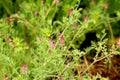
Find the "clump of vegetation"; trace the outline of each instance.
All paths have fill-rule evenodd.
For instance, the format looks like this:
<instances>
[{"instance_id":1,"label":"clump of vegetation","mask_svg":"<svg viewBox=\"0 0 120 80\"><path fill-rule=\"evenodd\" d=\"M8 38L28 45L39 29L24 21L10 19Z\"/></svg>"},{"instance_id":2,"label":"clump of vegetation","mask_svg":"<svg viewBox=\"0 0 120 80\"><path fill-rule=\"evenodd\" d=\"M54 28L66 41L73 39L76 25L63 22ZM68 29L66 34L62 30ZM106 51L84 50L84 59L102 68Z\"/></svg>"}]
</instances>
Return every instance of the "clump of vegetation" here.
<instances>
[{"instance_id":1,"label":"clump of vegetation","mask_svg":"<svg viewBox=\"0 0 120 80\"><path fill-rule=\"evenodd\" d=\"M114 80L120 78L119 74L120 70L118 64L119 66L120 42L120 35L119 33L120 29L119 25L120 17L119 7L120 1L104 0L95 1L95 0L55 0L13 0L9 1L5 0L1 0L0 3L1 4L0 8L1 12L0 11L1 16L0 21L0 77L1 80L100 80Z\"/></svg>"}]
</instances>

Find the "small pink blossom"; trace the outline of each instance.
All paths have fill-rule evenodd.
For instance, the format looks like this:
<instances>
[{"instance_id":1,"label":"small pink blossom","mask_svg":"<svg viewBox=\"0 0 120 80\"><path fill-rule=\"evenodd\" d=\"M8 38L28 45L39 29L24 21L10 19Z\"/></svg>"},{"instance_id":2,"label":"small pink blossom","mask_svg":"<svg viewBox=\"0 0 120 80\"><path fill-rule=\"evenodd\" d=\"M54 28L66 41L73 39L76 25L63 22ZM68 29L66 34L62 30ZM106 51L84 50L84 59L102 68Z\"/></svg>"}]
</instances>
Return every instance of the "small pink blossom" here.
<instances>
[{"instance_id":1,"label":"small pink blossom","mask_svg":"<svg viewBox=\"0 0 120 80\"><path fill-rule=\"evenodd\" d=\"M59 36L59 41L62 43L64 43L64 36L62 35Z\"/></svg>"},{"instance_id":2,"label":"small pink blossom","mask_svg":"<svg viewBox=\"0 0 120 80\"><path fill-rule=\"evenodd\" d=\"M27 64L22 64L22 72L23 74L27 74L27 68L28 70Z\"/></svg>"},{"instance_id":3,"label":"small pink blossom","mask_svg":"<svg viewBox=\"0 0 120 80\"><path fill-rule=\"evenodd\" d=\"M10 21L12 22L13 21L13 17L14 16L10 15L9 20Z\"/></svg>"},{"instance_id":4,"label":"small pink blossom","mask_svg":"<svg viewBox=\"0 0 120 80\"><path fill-rule=\"evenodd\" d=\"M69 9L68 11L68 15L71 15L73 13L72 9Z\"/></svg>"},{"instance_id":5,"label":"small pink blossom","mask_svg":"<svg viewBox=\"0 0 120 80\"><path fill-rule=\"evenodd\" d=\"M80 76L81 80L83 77L81 74Z\"/></svg>"},{"instance_id":6,"label":"small pink blossom","mask_svg":"<svg viewBox=\"0 0 120 80\"><path fill-rule=\"evenodd\" d=\"M15 44L12 39L13 38L11 38L7 35L6 34L6 38L8 42L14 46Z\"/></svg>"},{"instance_id":7,"label":"small pink blossom","mask_svg":"<svg viewBox=\"0 0 120 80\"><path fill-rule=\"evenodd\" d=\"M76 24L78 23L74 24L74 29L77 29L78 28L78 24Z\"/></svg>"},{"instance_id":8,"label":"small pink blossom","mask_svg":"<svg viewBox=\"0 0 120 80\"><path fill-rule=\"evenodd\" d=\"M41 0L43 4L45 1L45 0Z\"/></svg>"},{"instance_id":9,"label":"small pink blossom","mask_svg":"<svg viewBox=\"0 0 120 80\"><path fill-rule=\"evenodd\" d=\"M27 70L27 65L25 64L23 64L22 67L24 70Z\"/></svg>"},{"instance_id":10,"label":"small pink blossom","mask_svg":"<svg viewBox=\"0 0 120 80\"><path fill-rule=\"evenodd\" d=\"M104 5L104 10L106 11L108 9L108 5L107 1Z\"/></svg>"},{"instance_id":11,"label":"small pink blossom","mask_svg":"<svg viewBox=\"0 0 120 80\"><path fill-rule=\"evenodd\" d=\"M120 47L120 38L119 36L117 45Z\"/></svg>"},{"instance_id":12,"label":"small pink blossom","mask_svg":"<svg viewBox=\"0 0 120 80\"><path fill-rule=\"evenodd\" d=\"M59 44L58 45L63 47L64 46L65 46L64 40L64 36L62 34L58 33L57 35L59 39Z\"/></svg>"},{"instance_id":13,"label":"small pink blossom","mask_svg":"<svg viewBox=\"0 0 120 80\"><path fill-rule=\"evenodd\" d=\"M63 78L61 77L59 77L58 80L63 80Z\"/></svg>"},{"instance_id":14,"label":"small pink blossom","mask_svg":"<svg viewBox=\"0 0 120 80\"><path fill-rule=\"evenodd\" d=\"M63 46L61 47L65 46L64 40L64 36L62 35L60 35L59 38L59 43L60 41L59 46Z\"/></svg>"},{"instance_id":15,"label":"small pink blossom","mask_svg":"<svg viewBox=\"0 0 120 80\"><path fill-rule=\"evenodd\" d=\"M49 40L50 42L50 47L55 48L55 45L53 39L50 38Z\"/></svg>"},{"instance_id":16,"label":"small pink blossom","mask_svg":"<svg viewBox=\"0 0 120 80\"><path fill-rule=\"evenodd\" d=\"M8 38L8 42L12 44L14 47L15 43L16 42L12 42L14 41L10 38Z\"/></svg>"},{"instance_id":17,"label":"small pink blossom","mask_svg":"<svg viewBox=\"0 0 120 80\"><path fill-rule=\"evenodd\" d=\"M8 80L8 74L5 74L4 77L6 80Z\"/></svg>"},{"instance_id":18,"label":"small pink blossom","mask_svg":"<svg viewBox=\"0 0 120 80\"><path fill-rule=\"evenodd\" d=\"M61 1L57 0L55 2L56 6L59 6L60 2Z\"/></svg>"},{"instance_id":19,"label":"small pink blossom","mask_svg":"<svg viewBox=\"0 0 120 80\"><path fill-rule=\"evenodd\" d=\"M10 38L8 38L8 42L12 42L13 40Z\"/></svg>"},{"instance_id":20,"label":"small pink blossom","mask_svg":"<svg viewBox=\"0 0 120 80\"><path fill-rule=\"evenodd\" d=\"M87 22L89 18L88 14L86 17L85 15L84 22Z\"/></svg>"}]
</instances>

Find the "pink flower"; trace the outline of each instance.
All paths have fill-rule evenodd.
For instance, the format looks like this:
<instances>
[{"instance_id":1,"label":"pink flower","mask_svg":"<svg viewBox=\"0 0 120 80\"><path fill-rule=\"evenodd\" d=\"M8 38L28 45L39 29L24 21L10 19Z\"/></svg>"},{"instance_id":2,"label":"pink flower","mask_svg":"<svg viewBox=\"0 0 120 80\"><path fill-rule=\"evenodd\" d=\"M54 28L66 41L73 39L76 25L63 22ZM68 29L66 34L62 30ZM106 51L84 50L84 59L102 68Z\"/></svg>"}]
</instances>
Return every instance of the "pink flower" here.
<instances>
[{"instance_id":1,"label":"pink flower","mask_svg":"<svg viewBox=\"0 0 120 80\"><path fill-rule=\"evenodd\" d=\"M60 35L59 37L59 41L62 43L64 43L64 39L63 35Z\"/></svg>"},{"instance_id":2,"label":"pink flower","mask_svg":"<svg viewBox=\"0 0 120 80\"><path fill-rule=\"evenodd\" d=\"M106 11L108 9L108 5L107 1L104 5L104 10Z\"/></svg>"},{"instance_id":3,"label":"pink flower","mask_svg":"<svg viewBox=\"0 0 120 80\"><path fill-rule=\"evenodd\" d=\"M12 42L14 41L10 38L8 38L8 42L12 44L14 47L15 43L16 42Z\"/></svg>"},{"instance_id":4,"label":"pink flower","mask_svg":"<svg viewBox=\"0 0 120 80\"><path fill-rule=\"evenodd\" d=\"M60 2L61 1L57 0L55 2L56 6L59 6Z\"/></svg>"},{"instance_id":5,"label":"pink flower","mask_svg":"<svg viewBox=\"0 0 120 80\"><path fill-rule=\"evenodd\" d=\"M89 18L88 14L86 17L85 15L84 22L87 22Z\"/></svg>"},{"instance_id":6,"label":"pink flower","mask_svg":"<svg viewBox=\"0 0 120 80\"><path fill-rule=\"evenodd\" d=\"M14 46L15 44L11 38L7 35L6 34L6 38L8 42Z\"/></svg>"},{"instance_id":7,"label":"pink flower","mask_svg":"<svg viewBox=\"0 0 120 80\"><path fill-rule=\"evenodd\" d=\"M68 15L71 15L73 12L70 8L68 11Z\"/></svg>"},{"instance_id":8,"label":"pink flower","mask_svg":"<svg viewBox=\"0 0 120 80\"><path fill-rule=\"evenodd\" d=\"M53 39L50 38L49 40L50 42L50 47L55 48L55 45Z\"/></svg>"},{"instance_id":9,"label":"pink flower","mask_svg":"<svg viewBox=\"0 0 120 80\"><path fill-rule=\"evenodd\" d=\"M117 44L119 48L120 46L120 36L118 39L118 43Z\"/></svg>"},{"instance_id":10,"label":"pink flower","mask_svg":"<svg viewBox=\"0 0 120 80\"><path fill-rule=\"evenodd\" d=\"M65 46L64 40L64 36L62 34L58 33L57 35L59 39L59 44L58 45L63 47L64 46Z\"/></svg>"},{"instance_id":11,"label":"pink flower","mask_svg":"<svg viewBox=\"0 0 120 80\"><path fill-rule=\"evenodd\" d=\"M22 64L22 72L23 74L27 74L27 70L28 68L26 64Z\"/></svg>"},{"instance_id":12,"label":"pink flower","mask_svg":"<svg viewBox=\"0 0 120 80\"><path fill-rule=\"evenodd\" d=\"M80 76L81 80L83 77L81 74Z\"/></svg>"},{"instance_id":13,"label":"pink flower","mask_svg":"<svg viewBox=\"0 0 120 80\"><path fill-rule=\"evenodd\" d=\"M6 80L8 79L8 74L5 74L4 77Z\"/></svg>"},{"instance_id":14,"label":"pink flower","mask_svg":"<svg viewBox=\"0 0 120 80\"><path fill-rule=\"evenodd\" d=\"M22 67L24 70L27 70L27 65L25 64L23 64Z\"/></svg>"},{"instance_id":15,"label":"pink flower","mask_svg":"<svg viewBox=\"0 0 120 80\"><path fill-rule=\"evenodd\" d=\"M13 17L14 16L10 15L9 20L10 21L12 22L13 21Z\"/></svg>"},{"instance_id":16,"label":"pink flower","mask_svg":"<svg viewBox=\"0 0 120 80\"><path fill-rule=\"evenodd\" d=\"M45 0L41 0L43 4L45 1Z\"/></svg>"},{"instance_id":17,"label":"pink flower","mask_svg":"<svg viewBox=\"0 0 120 80\"><path fill-rule=\"evenodd\" d=\"M61 77L59 77L58 80L63 80L63 78Z\"/></svg>"},{"instance_id":18,"label":"pink flower","mask_svg":"<svg viewBox=\"0 0 120 80\"><path fill-rule=\"evenodd\" d=\"M78 28L78 24L76 24L78 23L74 24L74 29L77 29Z\"/></svg>"},{"instance_id":19,"label":"pink flower","mask_svg":"<svg viewBox=\"0 0 120 80\"><path fill-rule=\"evenodd\" d=\"M61 47L65 46L64 40L64 36L63 35L59 35L59 43L60 41L59 46L63 46Z\"/></svg>"}]
</instances>

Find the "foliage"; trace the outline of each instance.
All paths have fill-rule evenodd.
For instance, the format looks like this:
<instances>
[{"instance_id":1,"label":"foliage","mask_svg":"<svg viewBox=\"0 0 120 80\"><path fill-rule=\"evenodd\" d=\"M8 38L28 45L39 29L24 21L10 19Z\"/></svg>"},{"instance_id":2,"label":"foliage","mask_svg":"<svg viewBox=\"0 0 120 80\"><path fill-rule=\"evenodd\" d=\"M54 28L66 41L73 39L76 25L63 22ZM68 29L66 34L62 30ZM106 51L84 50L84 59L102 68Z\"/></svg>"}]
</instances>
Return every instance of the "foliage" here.
<instances>
[{"instance_id":1,"label":"foliage","mask_svg":"<svg viewBox=\"0 0 120 80\"><path fill-rule=\"evenodd\" d=\"M115 6L119 5L119 1L115 0L115 3L111 0L106 1L102 0L99 1L89 0L84 1L80 0L23 0L13 0L9 1L5 0L0 0L0 9L4 9L0 14L2 15L0 21L0 78L2 80L81 80L95 80L97 79L108 80L108 78L105 78L99 75L99 72L95 75L90 72L91 69L94 68L94 64L102 60L106 60L105 66L107 63L111 63L111 55L119 55L120 49L119 51L120 45L120 39L117 39L117 41L114 41L114 25L119 25L118 21L120 20L119 9ZM91 36L89 38L86 35L89 33L95 33L95 39L89 40ZM90 45L85 46L84 42L89 44L86 42L87 38L90 44ZM115 9L110 7L111 3L114 3ZM86 56L92 57L92 63ZM113 11L117 16L111 16ZM119 37L119 32L116 33Z\"/></svg>"}]
</instances>

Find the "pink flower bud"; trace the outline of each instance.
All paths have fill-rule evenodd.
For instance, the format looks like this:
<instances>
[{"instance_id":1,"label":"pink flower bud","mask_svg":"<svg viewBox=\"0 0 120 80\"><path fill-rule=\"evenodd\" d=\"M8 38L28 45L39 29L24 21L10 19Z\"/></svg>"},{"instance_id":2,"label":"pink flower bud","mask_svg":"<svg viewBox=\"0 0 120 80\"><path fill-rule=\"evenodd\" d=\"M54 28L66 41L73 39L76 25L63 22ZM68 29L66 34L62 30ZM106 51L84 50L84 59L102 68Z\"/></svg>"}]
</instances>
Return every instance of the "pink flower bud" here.
<instances>
[{"instance_id":1,"label":"pink flower bud","mask_svg":"<svg viewBox=\"0 0 120 80\"><path fill-rule=\"evenodd\" d=\"M13 45L15 45L15 41L14 43L13 40L10 38L8 38L8 42L12 44Z\"/></svg>"},{"instance_id":2,"label":"pink flower bud","mask_svg":"<svg viewBox=\"0 0 120 80\"><path fill-rule=\"evenodd\" d=\"M89 18L88 14L86 17L85 15L84 22L87 22Z\"/></svg>"},{"instance_id":3,"label":"pink flower bud","mask_svg":"<svg viewBox=\"0 0 120 80\"><path fill-rule=\"evenodd\" d=\"M64 43L64 39L63 35L60 35L59 37L59 41L62 43Z\"/></svg>"},{"instance_id":4,"label":"pink flower bud","mask_svg":"<svg viewBox=\"0 0 120 80\"><path fill-rule=\"evenodd\" d=\"M59 6L60 2L61 1L57 0L55 2L56 6Z\"/></svg>"},{"instance_id":5,"label":"pink flower bud","mask_svg":"<svg viewBox=\"0 0 120 80\"><path fill-rule=\"evenodd\" d=\"M59 77L58 80L63 80L63 78L61 77Z\"/></svg>"},{"instance_id":6,"label":"pink flower bud","mask_svg":"<svg viewBox=\"0 0 120 80\"><path fill-rule=\"evenodd\" d=\"M28 68L26 64L22 64L22 72L23 74L27 74L27 70Z\"/></svg>"},{"instance_id":7,"label":"pink flower bud","mask_svg":"<svg viewBox=\"0 0 120 80\"><path fill-rule=\"evenodd\" d=\"M24 70L27 70L27 65L25 64L23 64L22 67Z\"/></svg>"},{"instance_id":8,"label":"pink flower bud","mask_svg":"<svg viewBox=\"0 0 120 80\"><path fill-rule=\"evenodd\" d=\"M119 48L120 46L120 36L118 39L118 43L117 44Z\"/></svg>"},{"instance_id":9,"label":"pink flower bud","mask_svg":"<svg viewBox=\"0 0 120 80\"><path fill-rule=\"evenodd\" d=\"M45 1L45 0L41 0L43 4Z\"/></svg>"},{"instance_id":10,"label":"pink flower bud","mask_svg":"<svg viewBox=\"0 0 120 80\"><path fill-rule=\"evenodd\" d=\"M104 6L104 7L105 12L108 8L108 3L105 3Z\"/></svg>"},{"instance_id":11,"label":"pink flower bud","mask_svg":"<svg viewBox=\"0 0 120 80\"><path fill-rule=\"evenodd\" d=\"M74 24L74 29L77 29L78 28L78 24L76 24L78 23Z\"/></svg>"},{"instance_id":12,"label":"pink flower bud","mask_svg":"<svg viewBox=\"0 0 120 80\"><path fill-rule=\"evenodd\" d=\"M10 21L12 22L13 21L13 17L14 16L10 15L9 20Z\"/></svg>"},{"instance_id":13,"label":"pink flower bud","mask_svg":"<svg viewBox=\"0 0 120 80\"><path fill-rule=\"evenodd\" d=\"M53 39L49 39L50 43L50 47L55 48L55 45Z\"/></svg>"},{"instance_id":14,"label":"pink flower bud","mask_svg":"<svg viewBox=\"0 0 120 80\"><path fill-rule=\"evenodd\" d=\"M68 11L68 15L71 15L73 12L70 8Z\"/></svg>"},{"instance_id":15,"label":"pink flower bud","mask_svg":"<svg viewBox=\"0 0 120 80\"><path fill-rule=\"evenodd\" d=\"M64 40L64 36L63 35L59 35L59 43L60 41L59 46L63 47L64 46L65 46Z\"/></svg>"}]
</instances>

